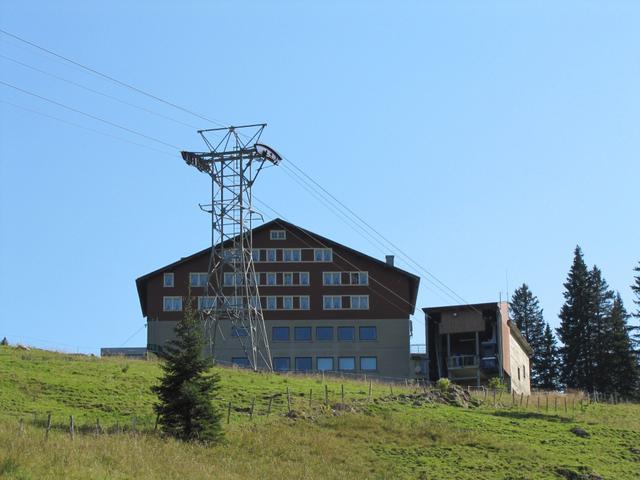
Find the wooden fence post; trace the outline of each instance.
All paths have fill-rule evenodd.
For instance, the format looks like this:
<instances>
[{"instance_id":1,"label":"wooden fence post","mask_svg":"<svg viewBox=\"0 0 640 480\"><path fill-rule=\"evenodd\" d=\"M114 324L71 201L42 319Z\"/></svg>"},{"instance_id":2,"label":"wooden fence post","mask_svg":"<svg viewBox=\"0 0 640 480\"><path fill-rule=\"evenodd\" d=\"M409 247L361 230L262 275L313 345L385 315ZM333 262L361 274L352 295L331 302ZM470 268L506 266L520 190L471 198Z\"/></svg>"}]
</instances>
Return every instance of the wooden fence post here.
<instances>
[{"instance_id":1,"label":"wooden fence post","mask_svg":"<svg viewBox=\"0 0 640 480\"><path fill-rule=\"evenodd\" d=\"M528 407L530 395L529 394L526 398L526 402L525 409L528 409Z\"/></svg>"},{"instance_id":2,"label":"wooden fence post","mask_svg":"<svg viewBox=\"0 0 640 480\"><path fill-rule=\"evenodd\" d=\"M75 436L75 433L74 418L72 414L70 417L70 435L73 440Z\"/></svg>"},{"instance_id":3,"label":"wooden fence post","mask_svg":"<svg viewBox=\"0 0 640 480\"><path fill-rule=\"evenodd\" d=\"M95 433L97 437L100 434L101 430L99 419L100 418L96 418L96 422Z\"/></svg>"},{"instance_id":4,"label":"wooden fence post","mask_svg":"<svg viewBox=\"0 0 640 480\"><path fill-rule=\"evenodd\" d=\"M312 407L312 389L310 389L309 396L309 409L313 408Z\"/></svg>"},{"instance_id":5,"label":"wooden fence post","mask_svg":"<svg viewBox=\"0 0 640 480\"><path fill-rule=\"evenodd\" d=\"M512 407L514 406L515 402L515 392L512 388Z\"/></svg>"},{"instance_id":6,"label":"wooden fence post","mask_svg":"<svg viewBox=\"0 0 640 480\"><path fill-rule=\"evenodd\" d=\"M137 418L135 415L132 419L132 433L136 434L137 432Z\"/></svg>"},{"instance_id":7,"label":"wooden fence post","mask_svg":"<svg viewBox=\"0 0 640 480\"><path fill-rule=\"evenodd\" d=\"M546 410L548 413L549 405L549 399L548 394L544 397L546 397Z\"/></svg>"},{"instance_id":8,"label":"wooden fence post","mask_svg":"<svg viewBox=\"0 0 640 480\"><path fill-rule=\"evenodd\" d=\"M328 388L327 384L324 385L325 395L325 405L328 405L329 401L328 400Z\"/></svg>"},{"instance_id":9,"label":"wooden fence post","mask_svg":"<svg viewBox=\"0 0 640 480\"><path fill-rule=\"evenodd\" d=\"M227 417L227 424L231 423L230 422L230 417L231 413L232 403L231 401L228 402Z\"/></svg>"},{"instance_id":10,"label":"wooden fence post","mask_svg":"<svg viewBox=\"0 0 640 480\"><path fill-rule=\"evenodd\" d=\"M372 399L372 381L373 380L369 379L369 383L368 398L370 402Z\"/></svg>"},{"instance_id":11,"label":"wooden fence post","mask_svg":"<svg viewBox=\"0 0 640 480\"><path fill-rule=\"evenodd\" d=\"M496 405L496 388L494 388L493 391L493 406L495 409Z\"/></svg>"},{"instance_id":12,"label":"wooden fence post","mask_svg":"<svg viewBox=\"0 0 640 480\"><path fill-rule=\"evenodd\" d=\"M557 400L558 400L557 396L554 396L554 411L557 412Z\"/></svg>"},{"instance_id":13,"label":"wooden fence post","mask_svg":"<svg viewBox=\"0 0 640 480\"><path fill-rule=\"evenodd\" d=\"M21 418L19 420L19 433L20 435L24 434L24 420L25 419Z\"/></svg>"},{"instance_id":14,"label":"wooden fence post","mask_svg":"<svg viewBox=\"0 0 640 480\"><path fill-rule=\"evenodd\" d=\"M522 409L523 401L524 393L522 392L520 396L520 406Z\"/></svg>"},{"instance_id":15,"label":"wooden fence post","mask_svg":"<svg viewBox=\"0 0 640 480\"><path fill-rule=\"evenodd\" d=\"M287 385L286 391L288 406L288 412L291 413L291 400L289 388Z\"/></svg>"},{"instance_id":16,"label":"wooden fence post","mask_svg":"<svg viewBox=\"0 0 640 480\"><path fill-rule=\"evenodd\" d=\"M393 385L394 384L390 383L390 393L392 397L393 395Z\"/></svg>"},{"instance_id":17,"label":"wooden fence post","mask_svg":"<svg viewBox=\"0 0 640 480\"><path fill-rule=\"evenodd\" d=\"M254 419L253 418L253 416L255 405L255 398L253 398L250 411L250 420Z\"/></svg>"},{"instance_id":18,"label":"wooden fence post","mask_svg":"<svg viewBox=\"0 0 640 480\"><path fill-rule=\"evenodd\" d=\"M47 420L45 435L45 439L48 439L49 433L51 429L52 416L51 413L48 413Z\"/></svg>"},{"instance_id":19,"label":"wooden fence post","mask_svg":"<svg viewBox=\"0 0 640 480\"><path fill-rule=\"evenodd\" d=\"M271 412L273 398L272 395L269 399L268 407L267 412L267 416L269 416Z\"/></svg>"},{"instance_id":20,"label":"wooden fence post","mask_svg":"<svg viewBox=\"0 0 640 480\"><path fill-rule=\"evenodd\" d=\"M341 401L344 405L344 384L341 384Z\"/></svg>"},{"instance_id":21,"label":"wooden fence post","mask_svg":"<svg viewBox=\"0 0 640 480\"><path fill-rule=\"evenodd\" d=\"M154 431L157 431L158 427L160 414L158 413L156 416L154 427Z\"/></svg>"}]
</instances>

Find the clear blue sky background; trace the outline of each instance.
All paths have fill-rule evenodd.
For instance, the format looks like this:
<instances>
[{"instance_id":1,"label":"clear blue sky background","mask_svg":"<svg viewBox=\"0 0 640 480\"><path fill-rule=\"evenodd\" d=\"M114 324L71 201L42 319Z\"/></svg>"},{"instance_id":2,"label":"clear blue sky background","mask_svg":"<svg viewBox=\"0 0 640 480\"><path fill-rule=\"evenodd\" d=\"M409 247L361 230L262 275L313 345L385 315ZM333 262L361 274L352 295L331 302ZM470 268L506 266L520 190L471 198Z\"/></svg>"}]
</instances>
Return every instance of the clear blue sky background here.
<instances>
[{"instance_id":1,"label":"clear blue sky background","mask_svg":"<svg viewBox=\"0 0 640 480\"><path fill-rule=\"evenodd\" d=\"M3 1L0 12L0 27L150 92L226 123L269 122L264 138L471 303L494 300L526 281L544 306L546 319L556 326L565 279L576 243L583 247L588 264L597 264L631 309L632 270L640 258L638 207L640 132L640 5L636 2L473 2L188 2L53 2ZM208 179L184 164L175 150L134 136L0 85L0 100L146 145L138 146L0 103L0 336L38 346L94 353L102 346L120 346L135 332L126 345L144 345L146 337L134 282L136 277L208 245L208 219L196 206L208 197ZM112 101L0 58L0 79L186 149L203 148L194 130ZM382 259L384 253L350 229L287 176L283 169L273 168L261 177L254 192L293 222ZM202 128L212 125L97 78L9 38L1 37L1 54ZM418 307L453 303L422 282ZM422 315L415 315L416 343L423 341Z\"/></svg>"}]
</instances>

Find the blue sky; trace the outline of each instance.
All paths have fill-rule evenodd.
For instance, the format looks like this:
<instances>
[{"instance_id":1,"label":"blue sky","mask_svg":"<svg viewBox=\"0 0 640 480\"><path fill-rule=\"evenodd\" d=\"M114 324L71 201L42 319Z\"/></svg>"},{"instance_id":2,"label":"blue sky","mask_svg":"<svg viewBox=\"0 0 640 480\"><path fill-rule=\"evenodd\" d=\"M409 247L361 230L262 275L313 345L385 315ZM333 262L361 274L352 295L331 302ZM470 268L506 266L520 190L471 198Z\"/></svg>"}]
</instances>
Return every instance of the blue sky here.
<instances>
[{"instance_id":1,"label":"blue sky","mask_svg":"<svg viewBox=\"0 0 640 480\"><path fill-rule=\"evenodd\" d=\"M557 326L563 286L576 243L583 247L588 264L597 264L631 309L632 269L640 259L640 225L637 217L640 137L640 6L635 2L204 2L47 2L5 1L0 8L0 27L128 83L223 123L268 122L263 138L469 302L493 301L527 281L544 306L546 319ZM208 196L207 178L185 166L174 148L116 129L0 84L0 212L0 336L42 347L96 353L101 346L143 345L146 339L134 282L138 276L206 246L210 235L206 216L196 206ZM0 39L0 64L1 80L187 150L203 148L195 129L213 125L92 75L5 36ZM380 258L386 253L357 234L292 180L283 167L267 170L255 186L256 195L295 223ZM168 120L108 99L19 64L15 60L172 118ZM454 303L423 279L417 307ZM421 343L423 318L415 315L416 343ZM63 123L42 115L51 115L91 130Z\"/></svg>"}]
</instances>

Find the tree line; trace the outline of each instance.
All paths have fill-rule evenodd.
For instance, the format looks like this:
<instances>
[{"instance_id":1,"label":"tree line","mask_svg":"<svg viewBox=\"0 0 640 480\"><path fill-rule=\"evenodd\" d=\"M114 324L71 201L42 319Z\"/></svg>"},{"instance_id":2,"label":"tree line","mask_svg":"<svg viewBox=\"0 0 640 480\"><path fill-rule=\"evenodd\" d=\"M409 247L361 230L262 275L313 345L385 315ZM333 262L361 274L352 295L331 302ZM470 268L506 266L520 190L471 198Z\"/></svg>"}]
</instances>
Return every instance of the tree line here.
<instances>
[{"instance_id":1,"label":"tree line","mask_svg":"<svg viewBox=\"0 0 640 480\"><path fill-rule=\"evenodd\" d=\"M533 349L530 375L532 387L547 389L567 388L618 394L629 397L640 397L640 326L629 323L633 317L640 320L640 261L633 271L637 273L633 277L631 288L634 295L635 312L631 314L626 310L620 293L612 291L598 266L588 268L581 249L578 245L574 252L573 262L564 285L564 303L559 314L560 326L554 332L544 317L539 301L525 283L514 292L510 305L511 317Z\"/></svg>"}]
</instances>

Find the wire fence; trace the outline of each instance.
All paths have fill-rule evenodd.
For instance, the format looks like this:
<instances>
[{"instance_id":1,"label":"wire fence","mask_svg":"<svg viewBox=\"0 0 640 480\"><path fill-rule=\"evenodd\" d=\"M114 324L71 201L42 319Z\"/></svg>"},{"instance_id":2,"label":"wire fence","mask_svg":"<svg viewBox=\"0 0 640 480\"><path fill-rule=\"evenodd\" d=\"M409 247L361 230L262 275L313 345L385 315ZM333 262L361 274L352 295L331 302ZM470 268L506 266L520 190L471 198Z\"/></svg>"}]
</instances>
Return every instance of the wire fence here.
<instances>
[{"instance_id":1,"label":"wire fence","mask_svg":"<svg viewBox=\"0 0 640 480\"><path fill-rule=\"evenodd\" d=\"M483 387L462 387L451 385L446 387L415 383L398 385L392 383L382 384L369 380L357 386L341 383L326 383L307 389L285 387L269 392L264 392L249 399L217 397L214 402L223 424L239 424L265 420L271 417L295 419L311 419L325 415L336 415L367 411L370 405L402 404L410 408L419 408L427 404L441 404L490 409L497 415L505 414L522 416L547 415L573 419L585 412L590 405L605 403L613 405L630 402L615 395L587 394L580 392L533 392L527 395L501 389L491 389ZM79 435L162 434L158 416L153 413L132 415L94 414L84 412L79 415L47 412L48 413L17 414L3 413L2 417L16 421L19 434L24 432L27 425L41 430L46 439L52 431L68 433L72 438Z\"/></svg>"}]
</instances>

